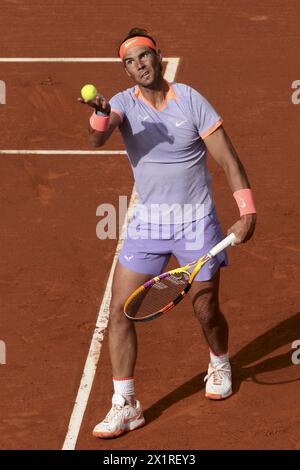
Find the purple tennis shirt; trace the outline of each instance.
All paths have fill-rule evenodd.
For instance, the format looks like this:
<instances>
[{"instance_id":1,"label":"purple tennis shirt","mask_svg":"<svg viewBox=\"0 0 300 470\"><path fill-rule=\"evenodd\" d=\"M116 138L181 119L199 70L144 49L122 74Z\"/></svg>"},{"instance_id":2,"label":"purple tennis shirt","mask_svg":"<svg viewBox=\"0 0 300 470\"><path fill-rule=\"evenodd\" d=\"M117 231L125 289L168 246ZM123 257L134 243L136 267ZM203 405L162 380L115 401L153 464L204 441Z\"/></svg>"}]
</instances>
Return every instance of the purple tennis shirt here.
<instances>
[{"instance_id":1,"label":"purple tennis shirt","mask_svg":"<svg viewBox=\"0 0 300 470\"><path fill-rule=\"evenodd\" d=\"M211 191L211 177L207 168L206 147L203 140L222 124L222 119L209 102L199 93L188 85L177 83L170 84L164 108L158 111L143 97L138 86L130 88L113 96L110 101L112 110L120 116L122 121L119 127L124 140L126 149L132 168L140 201L136 209L136 216L140 219L146 221L152 220L156 223L177 223L184 213L184 222L200 219L210 213L214 206Z\"/></svg>"}]
</instances>

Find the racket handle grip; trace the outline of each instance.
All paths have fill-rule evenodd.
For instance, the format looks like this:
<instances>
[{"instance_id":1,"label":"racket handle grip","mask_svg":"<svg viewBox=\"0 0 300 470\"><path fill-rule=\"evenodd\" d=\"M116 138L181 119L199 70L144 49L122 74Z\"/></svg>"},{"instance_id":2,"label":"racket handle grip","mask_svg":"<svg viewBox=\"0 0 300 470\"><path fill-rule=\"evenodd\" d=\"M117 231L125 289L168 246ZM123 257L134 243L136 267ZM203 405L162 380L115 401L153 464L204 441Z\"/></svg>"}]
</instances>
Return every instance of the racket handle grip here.
<instances>
[{"instance_id":1,"label":"racket handle grip","mask_svg":"<svg viewBox=\"0 0 300 470\"><path fill-rule=\"evenodd\" d=\"M213 257L215 256L226 248L231 245L234 245L236 241L236 237L234 233L230 233L228 236L210 250L208 254L209 256Z\"/></svg>"}]
</instances>

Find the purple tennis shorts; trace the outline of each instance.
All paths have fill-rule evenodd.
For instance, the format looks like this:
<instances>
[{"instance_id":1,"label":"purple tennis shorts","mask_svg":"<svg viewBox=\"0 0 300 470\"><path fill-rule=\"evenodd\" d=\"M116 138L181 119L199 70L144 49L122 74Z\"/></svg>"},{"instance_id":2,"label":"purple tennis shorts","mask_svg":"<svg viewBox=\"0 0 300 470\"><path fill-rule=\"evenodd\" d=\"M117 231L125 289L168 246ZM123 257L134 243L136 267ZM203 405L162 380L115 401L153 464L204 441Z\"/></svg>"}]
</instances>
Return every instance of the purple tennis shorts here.
<instances>
[{"instance_id":1,"label":"purple tennis shorts","mask_svg":"<svg viewBox=\"0 0 300 470\"><path fill-rule=\"evenodd\" d=\"M188 264L206 254L215 245L224 238L224 236L215 209L211 213L199 220L187 223L168 225L149 224L141 221L134 217L128 224L126 236L123 247L118 258L121 264L135 272L147 274L154 276L163 273L172 254L175 256L180 266ZM211 279L219 268L228 265L228 258L225 250L205 264L196 278L195 281L206 281Z\"/></svg>"}]
</instances>

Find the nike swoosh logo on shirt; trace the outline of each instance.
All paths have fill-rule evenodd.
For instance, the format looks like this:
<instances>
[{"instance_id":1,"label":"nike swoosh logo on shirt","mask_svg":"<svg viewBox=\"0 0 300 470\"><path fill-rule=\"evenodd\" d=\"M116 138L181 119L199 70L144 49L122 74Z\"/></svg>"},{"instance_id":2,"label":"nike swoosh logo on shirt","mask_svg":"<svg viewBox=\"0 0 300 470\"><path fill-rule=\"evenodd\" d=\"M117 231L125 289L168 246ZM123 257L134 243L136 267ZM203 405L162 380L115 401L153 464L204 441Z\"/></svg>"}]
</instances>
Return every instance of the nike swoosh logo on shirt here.
<instances>
[{"instance_id":1,"label":"nike swoosh logo on shirt","mask_svg":"<svg viewBox=\"0 0 300 470\"><path fill-rule=\"evenodd\" d=\"M184 121L180 121L175 123L176 127L179 127L183 124L187 122L185 119Z\"/></svg>"}]
</instances>

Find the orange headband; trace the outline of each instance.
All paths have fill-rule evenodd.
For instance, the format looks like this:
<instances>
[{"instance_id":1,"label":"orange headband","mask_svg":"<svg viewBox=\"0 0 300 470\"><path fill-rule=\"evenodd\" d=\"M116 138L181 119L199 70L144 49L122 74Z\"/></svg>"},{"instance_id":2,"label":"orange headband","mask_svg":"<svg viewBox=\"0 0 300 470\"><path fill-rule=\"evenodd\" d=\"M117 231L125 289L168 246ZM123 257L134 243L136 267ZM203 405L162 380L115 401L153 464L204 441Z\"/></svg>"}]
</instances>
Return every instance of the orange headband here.
<instances>
[{"instance_id":1,"label":"orange headband","mask_svg":"<svg viewBox=\"0 0 300 470\"><path fill-rule=\"evenodd\" d=\"M154 43L150 38L137 36L136 37L130 38L123 42L121 46L120 45L119 55L122 61L125 54L131 47L140 46L146 46L151 48L155 50L156 51L157 49Z\"/></svg>"}]
</instances>

